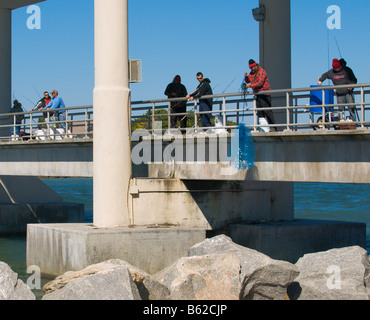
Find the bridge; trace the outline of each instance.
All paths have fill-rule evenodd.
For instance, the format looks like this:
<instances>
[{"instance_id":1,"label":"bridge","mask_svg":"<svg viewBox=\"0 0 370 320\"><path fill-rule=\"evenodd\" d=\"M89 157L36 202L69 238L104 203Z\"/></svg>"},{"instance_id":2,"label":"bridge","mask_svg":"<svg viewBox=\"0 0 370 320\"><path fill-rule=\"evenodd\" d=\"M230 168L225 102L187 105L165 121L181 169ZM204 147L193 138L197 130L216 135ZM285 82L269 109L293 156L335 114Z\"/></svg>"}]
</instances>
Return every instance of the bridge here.
<instances>
[{"instance_id":1,"label":"bridge","mask_svg":"<svg viewBox=\"0 0 370 320\"><path fill-rule=\"evenodd\" d=\"M364 245L365 227L354 224L320 223L298 223L294 220L293 181L358 182L368 183L369 167L368 103L366 98L369 84L354 85L357 97L356 107L359 113L355 123L342 122L332 115L341 105L325 105L325 101L318 105L319 115L311 111L309 100L311 91L321 90L324 98L327 87L294 89L282 89L291 87L290 0L259 0L260 9L264 11L260 24L260 63L268 71L272 85L273 108L279 132L263 132L268 126L259 123L252 94L213 95L216 107L212 114L217 115L222 126L213 127L209 133L203 133L196 123L200 114L196 102L188 107L194 124L182 135L165 128L171 116L168 110L169 100L131 102L128 75L128 12L127 0L111 0L109 7L103 0L95 0L95 74L94 107L66 108L66 133L57 129L61 123L47 115L45 124L38 124L38 115L34 113L25 114L25 122L18 125L9 123L17 114L8 115L5 109L11 96L11 10L22 5L39 2L35 0L0 0L0 42L4 48L0 54L3 85L0 89L1 114L0 175L59 176L94 176L94 225L78 224L28 224L27 245L27 265L39 265L43 273L55 276L69 270L78 270L101 259L120 258L151 273L170 264L196 242L205 238L205 230L221 232L227 229L235 242L258 249L276 258L285 259L287 253L293 259L313 249L324 249L353 244ZM235 170L225 152L235 136L240 123L244 123L252 133L256 152L253 167L245 171ZM10 129L19 126L26 134L21 138L16 136L10 137ZM140 131L134 130L130 141L130 125ZM105 50L113 41L116 45L110 50ZM181 150L185 150L186 158L180 157ZM249 234L253 245L244 238ZM294 236L286 236L289 228ZM314 117L321 117L319 124Z\"/></svg>"},{"instance_id":2,"label":"bridge","mask_svg":"<svg viewBox=\"0 0 370 320\"><path fill-rule=\"evenodd\" d=\"M353 105L357 108L358 121L354 123L338 120L335 116L342 104L315 105L315 113L311 111L310 98L314 92L324 93L339 88L334 86L315 88L301 88L270 91L274 100L280 101L280 105L272 108L274 113L284 113L286 122L277 124L279 132L266 132L262 130L270 126L258 122L253 92L213 95L214 107L212 114L219 119L218 127L200 128L197 120L201 113L197 109L197 102L188 103L188 112L183 114L193 126L186 128L184 134L175 129L168 130L168 125L171 114L170 103L180 99L167 99L143 101L133 101L131 119L132 132L131 145L134 152L132 156L132 173L134 178L142 177L157 178L176 178L184 180L226 180L261 181L369 183L370 158L369 105L366 101L370 84L353 85L358 103ZM2 136L0 146L0 175L12 175L58 177L93 177L93 149L94 119L92 106L79 107L67 108L66 134L61 134L55 129L60 123L47 114L45 123L38 122L43 114L37 111L11 114L15 118L20 114L25 116L24 123L2 125L3 131L19 125L23 137ZM227 151L240 123L245 123L251 132L255 145L254 167L247 170L236 170L231 166ZM106 135L119 135L119 128L111 128L108 121ZM169 147L177 150L178 155L173 155L165 160L164 153ZM324 119L323 123L317 123L315 117ZM342 127L346 128L352 125L352 129L334 130ZM151 156L139 156L140 151ZM9 114L0 117L9 118Z\"/></svg>"}]
</instances>

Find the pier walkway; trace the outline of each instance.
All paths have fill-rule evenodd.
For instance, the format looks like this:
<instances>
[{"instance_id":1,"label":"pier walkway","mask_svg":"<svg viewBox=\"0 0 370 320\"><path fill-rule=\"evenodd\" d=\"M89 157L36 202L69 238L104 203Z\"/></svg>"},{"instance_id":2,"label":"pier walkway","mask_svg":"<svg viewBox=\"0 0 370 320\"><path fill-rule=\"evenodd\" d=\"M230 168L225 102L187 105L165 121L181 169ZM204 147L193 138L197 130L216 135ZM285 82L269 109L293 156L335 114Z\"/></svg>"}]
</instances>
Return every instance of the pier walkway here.
<instances>
[{"instance_id":1,"label":"pier walkway","mask_svg":"<svg viewBox=\"0 0 370 320\"><path fill-rule=\"evenodd\" d=\"M198 125L199 114L196 102L188 103L187 122L189 126L183 134L176 130L168 131L169 103L180 99L168 99L132 102L132 150L141 154L145 152L147 157L140 155L138 160L133 158L133 177L166 178L170 177L186 180L228 180L317 182L370 183L370 135L369 126L370 108L367 100L370 84L353 85L357 102L354 104L358 117L356 122L340 121L338 117L340 104L312 104L313 91L324 97L328 90L334 90L339 87L318 87L269 91L273 98L273 110L277 123L278 132L265 132L267 126L258 122L253 92L216 95L212 96L214 102L212 115L219 120L219 125L211 128L206 134ZM23 137L10 136L11 119L19 114L0 115L3 123L0 127L0 175L15 175L57 177L92 177L93 145L93 106L67 108L66 135L58 127L60 122L53 120L50 114L46 115L46 122L39 122L43 114L39 112L24 112L25 119L19 126ZM240 122L244 123L250 130L253 137L256 151L254 165L252 169L235 171L230 165L230 159L219 150L227 150ZM164 158L165 150L169 145L180 146L183 151L190 147L194 156L170 157L169 161ZM113 128L107 123L107 135L119 134L119 128ZM210 154L213 145L217 145L215 157ZM323 121L318 123L320 116ZM348 115L348 110L342 116Z\"/></svg>"}]
</instances>

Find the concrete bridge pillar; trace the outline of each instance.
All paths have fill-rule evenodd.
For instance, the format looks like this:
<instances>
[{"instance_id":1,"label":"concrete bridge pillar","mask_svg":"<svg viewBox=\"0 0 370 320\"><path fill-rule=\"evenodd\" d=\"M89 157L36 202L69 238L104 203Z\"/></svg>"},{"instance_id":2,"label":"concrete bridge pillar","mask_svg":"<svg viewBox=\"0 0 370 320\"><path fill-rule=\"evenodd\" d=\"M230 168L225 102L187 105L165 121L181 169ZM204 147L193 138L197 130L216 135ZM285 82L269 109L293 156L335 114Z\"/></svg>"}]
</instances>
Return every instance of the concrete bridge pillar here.
<instances>
[{"instance_id":1,"label":"concrete bridge pillar","mask_svg":"<svg viewBox=\"0 0 370 320\"><path fill-rule=\"evenodd\" d=\"M260 44L260 65L267 71L272 90L291 88L291 23L290 0L259 0L259 5L264 7L264 19L259 22ZM282 110L275 110L274 116L277 123L286 123L286 112ZM286 106L286 100L273 98L272 103L273 106Z\"/></svg>"},{"instance_id":2,"label":"concrete bridge pillar","mask_svg":"<svg viewBox=\"0 0 370 320\"><path fill-rule=\"evenodd\" d=\"M94 194L93 198L94 222L95 227L105 227L128 226L130 223L128 205L131 170L130 113L130 95L128 73L128 5L127 0L110 0L108 6L106 0L95 0L95 85L93 98L94 112L94 145L93 155L94 159L93 172Z\"/></svg>"},{"instance_id":3,"label":"concrete bridge pillar","mask_svg":"<svg viewBox=\"0 0 370 320\"><path fill-rule=\"evenodd\" d=\"M0 8L0 72L0 114L6 113L10 110L11 106L11 81L12 83L11 74L11 9L5 8ZM4 136L9 135L9 129L0 129L0 136ZM8 118L0 118L0 125L4 125L8 123Z\"/></svg>"}]
</instances>

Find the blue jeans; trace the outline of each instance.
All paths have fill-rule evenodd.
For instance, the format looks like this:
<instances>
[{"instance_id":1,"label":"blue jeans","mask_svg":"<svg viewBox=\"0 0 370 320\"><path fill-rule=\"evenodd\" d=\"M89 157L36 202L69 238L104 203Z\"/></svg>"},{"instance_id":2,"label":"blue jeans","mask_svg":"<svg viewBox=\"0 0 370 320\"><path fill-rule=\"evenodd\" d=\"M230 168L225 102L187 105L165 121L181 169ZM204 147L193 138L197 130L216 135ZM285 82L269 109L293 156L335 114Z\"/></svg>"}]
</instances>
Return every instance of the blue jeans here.
<instances>
[{"instance_id":1,"label":"blue jeans","mask_svg":"<svg viewBox=\"0 0 370 320\"><path fill-rule=\"evenodd\" d=\"M18 127L15 127L15 135L19 135L20 131L20 126L16 126ZM14 127L12 124L11 129L11 135L14 135ZM16 123L17 125L22 123L17 121Z\"/></svg>"},{"instance_id":2,"label":"blue jeans","mask_svg":"<svg viewBox=\"0 0 370 320\"><path fill-rule=\"evenodd\" d=\"M350 92L344 95L337 95L337 103L339 104L354 103L354 97L352 92ZM355 106L348 106L349 110L350 118L352 121L356 121L356 119ZM345 107L340 105L339 110L344 114Z\"/></svg>"},{"instance_id":3,"label":"blue jeans","mask_svg":"<svg viewBox=\"0 0 370 320\"><path fill-rule=\"evenodd\" d=\"M207 114L200 114L200 116L202 127L210 127L212 126L210 122L212 115L213 114L209 113ZM210 105L205 102L201 101L199 105L199 110L200 112L207 111L212 111L212 105Z\"/></svg>"},{"instance_id":4,"label":"blue jeans","mask_svg":"<svg viewBox=\"0 0 370 320\"><path fill-rule=\"evenodd\" d=\"M63 121L59 123L59 127L64 129L65 131L66 129L66 115L64 111L63 113L59 113L58 116L58 121Z\"/></svg>"}]
</instances>

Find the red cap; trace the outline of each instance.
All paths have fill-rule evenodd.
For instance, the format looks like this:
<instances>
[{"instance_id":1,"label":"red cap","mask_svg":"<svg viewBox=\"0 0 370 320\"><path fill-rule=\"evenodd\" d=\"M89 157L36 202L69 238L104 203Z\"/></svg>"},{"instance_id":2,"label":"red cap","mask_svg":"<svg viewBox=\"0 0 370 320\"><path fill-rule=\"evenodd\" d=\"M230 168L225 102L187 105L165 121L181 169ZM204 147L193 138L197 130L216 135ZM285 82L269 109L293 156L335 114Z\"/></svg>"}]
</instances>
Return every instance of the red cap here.
<instances>
[{"instance_id":1,"label":"red cap","mask_svg":"<svg viewBox=\"0 0 370 320\"><path fill-rule=\"evenodd\" d=\"M341 65L338 59L333 59L332 65L334 69L338 69L341 68Z\"/></svg>"}]
</instances>

